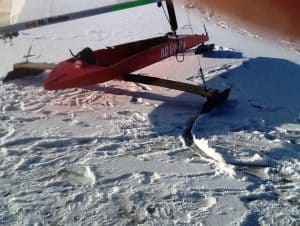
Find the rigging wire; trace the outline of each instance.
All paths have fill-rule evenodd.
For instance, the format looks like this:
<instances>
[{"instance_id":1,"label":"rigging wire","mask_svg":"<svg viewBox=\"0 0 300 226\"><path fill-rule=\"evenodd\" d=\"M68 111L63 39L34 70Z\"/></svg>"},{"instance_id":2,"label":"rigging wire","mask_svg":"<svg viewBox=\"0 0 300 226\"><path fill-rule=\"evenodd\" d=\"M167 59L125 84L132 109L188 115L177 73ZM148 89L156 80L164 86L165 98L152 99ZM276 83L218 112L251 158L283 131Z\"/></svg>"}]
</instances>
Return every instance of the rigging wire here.
<instances>
[{"instance_id":1,"label":"rigging wire","mask_svg":"<svg viewBox=\"0 0 300 226\"><path fill-rule=\"evenodd\" d=\"M163 12L165 16L165 17L167 20L170 26L171 24L171 23L166 11L164 5L162 4L161 6L163 10Z\"/></svg>"},{"instance_id":2,"label":"rigging wire","mask_svg":"<svg viewBox=\"0 0 300 226\"><path fill-rule=\"evenodd\" d=\"M191 19L188 9L189 11L188 7L185 7L186 12L188 20L188 26L190 29L192 34L194 34L193 27L192 26Z\"/></svg>"},{"instance_id":3,"label":"rigging wire","mask_svg":"<svg viewBox=\"0 0 300 226\"><path fill-rule=\"evenodd\" d=\"M197 61L199 66L198 73L198 74L201 78L203 85L204 89L207 90L207 87L204 74L203 71L200 59L200 56L197 56ZM189 7L185 7L187 15L189 25L188 23L189 28L190 26L191 32L193 35L194 33L193 26L192 26L190 14L189 9L190 9ZM204 24L205 27L205 25L202 19L202 23Z\"/></svg>"},{"instance_id":4,"label":"rigging wire","mask_svg":"<svg viewBox=\"0 0 300 226\"><path fill-rule=\"evenodd\" d=\"M53 7L54 3L52 2L55 0L51 0L50 12L50 16L53 16Z\"/></svg>"}]
</instances>

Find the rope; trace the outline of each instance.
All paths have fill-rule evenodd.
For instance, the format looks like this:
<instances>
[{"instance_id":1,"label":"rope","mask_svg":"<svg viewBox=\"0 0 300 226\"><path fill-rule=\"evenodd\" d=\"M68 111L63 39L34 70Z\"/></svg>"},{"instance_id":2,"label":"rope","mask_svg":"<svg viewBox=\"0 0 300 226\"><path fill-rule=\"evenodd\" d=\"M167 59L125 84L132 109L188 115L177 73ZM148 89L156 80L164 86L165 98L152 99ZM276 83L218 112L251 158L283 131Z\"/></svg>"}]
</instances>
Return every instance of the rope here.
<instances>
[{"instance_id":1,"label":"rope","mask_svg":"<svg viewBox=\"0 0 300 226\"><path fill-rule=\"evenodd\" d=\"M177 46L178 46L175 57L176 57L177 62L182 63L180 62L184 62L185 58L185 57L184 53L180 53L179 51L179 47L180 43L179 44L179 40L177 37ZM181 54L181 60L179 57Z\"/></svg>"}]
</instances>

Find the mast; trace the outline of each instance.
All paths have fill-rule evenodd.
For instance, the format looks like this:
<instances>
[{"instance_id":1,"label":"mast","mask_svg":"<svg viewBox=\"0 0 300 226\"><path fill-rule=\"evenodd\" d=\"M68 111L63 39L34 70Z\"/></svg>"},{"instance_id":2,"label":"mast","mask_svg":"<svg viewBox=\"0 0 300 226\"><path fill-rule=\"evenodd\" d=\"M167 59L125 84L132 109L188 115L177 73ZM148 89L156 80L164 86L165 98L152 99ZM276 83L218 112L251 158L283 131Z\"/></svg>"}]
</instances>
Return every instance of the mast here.
<instances>
[{"instance_id":1,"label":"mast","mask_svg":"<svg viewBox=\"0 0 300 226\"><path fill-rule=\"evenodd\" d=\"M178 27L175 11L174 7L173 2L172 0L166 0L166 4L169 16L170 23L171 29L174 33L175 35L176 33L176 32L178 28Z\"/></svg>"},{"instance_id":2,"label":"mast","mask_svg":"<svg viewBox=\"0 0 300 226\"><path fill-rule=\"evenodd\" d=\"M18 35L18 31L49 25L68 21L97 15L107 13L121 10L135 7L153 3L160 3L165 0L131 0L126 2L90 9L82 11L65 14L49 17L28 21L14 24L5 26L0 26L0 38L12 38Z\"/></svg>"}]
</instances>

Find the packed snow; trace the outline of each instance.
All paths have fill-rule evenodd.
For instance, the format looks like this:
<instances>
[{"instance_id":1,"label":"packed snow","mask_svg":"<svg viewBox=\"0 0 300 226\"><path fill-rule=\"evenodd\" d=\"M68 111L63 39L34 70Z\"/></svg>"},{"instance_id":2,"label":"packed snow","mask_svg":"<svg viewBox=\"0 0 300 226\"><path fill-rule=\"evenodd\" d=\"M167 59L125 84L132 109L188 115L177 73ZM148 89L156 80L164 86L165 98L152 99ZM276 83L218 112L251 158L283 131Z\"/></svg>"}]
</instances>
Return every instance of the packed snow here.
<instances>
[{"instance_id":1,"label":"packed snow","mask_svg":"<svg viewBox=\"0 0 300 226\"><path fill-rule=\"evenodd\" d=\"M215 51L199 57L187 54L182 64L172 58L143 69L141 73L201 85L202 81L197 72L201 63L208 87L221 89L231 88L230 98L227 103L207 114L200 114L204 98L172 90L119 81L113 81L82 89L47 91L43 90L43 80L48 73L0 84L0 225L174 225L300 225L300 173L300 62L299 47L292 42L266 38L240 26L228 24L215 15L192 8L187 9L178 4L176 8L179 22L179 33L203 33L202 22L206 24L210 37L210 42L216 44ZM40 62L58 62L69 57L69 49L75 52L87 46L95 49L126 42L165 34L170 29L163 13L155 4L123 11L21 32L18 38L9 43L0 42L0 75L3 79L14 63L22 61L31 44L34 56L29 60ZM21 17L42 16L95 5L100 1L91 1L83 4L81 0L44 2L46 12L29 0Z\"/></svg>"}]
</instances>

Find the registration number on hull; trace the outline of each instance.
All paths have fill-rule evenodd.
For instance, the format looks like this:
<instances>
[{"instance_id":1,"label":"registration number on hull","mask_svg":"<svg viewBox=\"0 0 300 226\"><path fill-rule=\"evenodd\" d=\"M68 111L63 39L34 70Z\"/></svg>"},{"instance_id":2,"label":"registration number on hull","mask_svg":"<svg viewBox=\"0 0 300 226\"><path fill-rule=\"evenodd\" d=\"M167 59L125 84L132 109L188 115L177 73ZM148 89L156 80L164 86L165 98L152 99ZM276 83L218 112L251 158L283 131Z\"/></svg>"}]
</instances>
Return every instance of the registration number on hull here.
<instances>
[{"instance_id":1,"label":"registration number on hull","mask_svg":"<svg viewBox=\"0 0 300 226\"><path fill-rule=\"evenodd\" d=\"M185 49L186 45L185 40L177 40L179 41L172 42L172 43L165 46L161 48L160 55L161 59L169 57L173 55L174 55L179 52L183 52Z\"/></svg>"}]
</instances>

